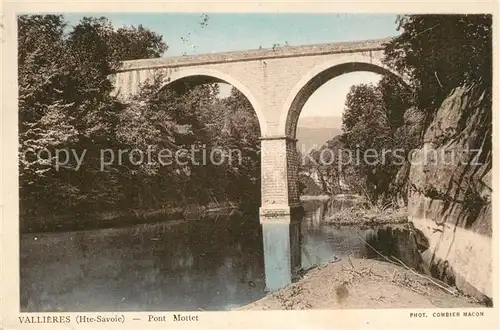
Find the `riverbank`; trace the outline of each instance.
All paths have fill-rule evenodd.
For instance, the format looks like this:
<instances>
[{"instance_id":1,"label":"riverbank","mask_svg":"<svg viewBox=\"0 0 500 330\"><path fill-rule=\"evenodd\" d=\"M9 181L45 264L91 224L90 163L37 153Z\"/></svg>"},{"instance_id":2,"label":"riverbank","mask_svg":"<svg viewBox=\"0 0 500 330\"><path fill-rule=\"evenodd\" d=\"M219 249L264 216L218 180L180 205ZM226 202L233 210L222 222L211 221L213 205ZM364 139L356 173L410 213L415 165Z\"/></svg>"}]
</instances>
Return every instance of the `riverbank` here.
<instances>
[{"instance_id":1,"label":"riverbank","mask_svg":"<svg viewBox=\"0 0 500 330\"><path fill-rule=\"evenodd\" d=\"M303 195L299 197L300 201L326 201L331 199L332 197L329 195Z\"/></svg>"},{"instance_id":2,"label":"riverbank","mask_svg":"<svg viewBox=\"0 0 500 330\"><path fill-rule=\"evenodd\" d=\"M351 226L370 227L378 225L399 225L408 223L408 218L406 208L381 210L375 207L367 208L360 205L341 210L330 216L324 220L324 224L330 225L347 226Z\"/></svg>"},{"instance_id":3,"label":"riverbank","mask_svg":"<svg viewBox=\"0 0 500 330\"><path fill-rule=\"evenodd\" d=\"M458 294L455 289L447 286L436 280L416 273L401 266L371 259L362 259L344 258L339 261L327 263L312 269L302 276L300 280L255 302L237 309L240 310L290 310L313 309L351 309L404 308L445 308L468 307L485 307L472 299Z\"/></svg>"},{"instance_id":4,"label":"riverbank","mask_svg":"<svg viewBox=\"0 0 500 330\"><path fill-rule=\"evenodd\" d=\"M361 202L365 200L362 196L353 194L339 194L333 195L321 194L319 195L301 195L299 199L302 201L326 201L331 199L340 200L348 200L357 201Z\"/></svg>"},{"instance_id":5,"label":"riverbank","mask_svg":"<svg viewBox=\"0 0 500 330\"><path fill-rule=\"evenodd\" d=\"M133 210L110 212L104 212L97 214L77 214L58 216L44 216L36 217L32 216L28 217L24 216L20 216L20 233L27 233L56 232L80 230L112 228L117 228L140 224L154 223L160 221L176 221L197 219L204 215L229 214L238 210L240 205L228 201L226 202L209 204L205 206L201 206L192 204L185 207L174 207L146 210Z\"/></svg>"}]
</instances>

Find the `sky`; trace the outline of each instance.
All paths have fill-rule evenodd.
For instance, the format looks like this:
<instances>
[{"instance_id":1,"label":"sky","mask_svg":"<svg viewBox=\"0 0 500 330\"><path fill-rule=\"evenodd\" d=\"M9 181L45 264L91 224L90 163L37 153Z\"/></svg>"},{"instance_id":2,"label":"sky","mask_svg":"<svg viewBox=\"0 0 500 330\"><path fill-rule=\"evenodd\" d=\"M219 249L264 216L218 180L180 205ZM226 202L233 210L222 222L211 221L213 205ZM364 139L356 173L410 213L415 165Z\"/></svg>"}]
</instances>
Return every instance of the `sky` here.
<instances>
[{"instance_id":1,"label":"sky","mask_svg":"<svg viewBox=\"0 0 500 330\"><path fill-rule=\"evenodd\" d=\"M141 25L161 35L169 47L163 57L251 49L270 48L275 44L295 46L330 42L351 41L389 37L398 35L396 20L396 14L344 14L334 13L330 14L260 13L105 13L63 13L70 26L75 24L84 16L106 16L115 27L132 26ZM356 72L342 75L327 82L313 94L304 106L300 117L315 116L341 116L344 107L346 95L352 85L362 83L376 83L381 78L376 74L365 72ZM228 93L229 87L221 87L221 94Z\"/></svg>"}]
</instances>

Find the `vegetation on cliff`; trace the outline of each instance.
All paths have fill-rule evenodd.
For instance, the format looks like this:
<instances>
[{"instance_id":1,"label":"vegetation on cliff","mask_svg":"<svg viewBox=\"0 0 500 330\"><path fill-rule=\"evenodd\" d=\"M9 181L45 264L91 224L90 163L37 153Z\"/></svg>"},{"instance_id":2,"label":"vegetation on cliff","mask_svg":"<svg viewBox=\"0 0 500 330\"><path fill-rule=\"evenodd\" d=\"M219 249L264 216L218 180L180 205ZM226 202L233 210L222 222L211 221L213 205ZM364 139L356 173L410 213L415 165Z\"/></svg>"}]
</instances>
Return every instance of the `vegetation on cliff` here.
<instances>
[{"instance_id":1,"label":"vegetation on cliff","mask_svg":"<svg viewBox=\"0 0 500 330\"><path fill-rule=\"evenodd\" d=\"M490 108L479 120L475 120L474 131L486 137L481 145L484 163L491 154L491 122L492 64L492 15L405 15L398 18L398 23L401 34L386 45L384 62L401 75L407 77L410 84L406 85L395 77L385 75L377 85L362 84L352 87L347 97L343 121L343 133L340 138L329 141L322 147L332 150L336 156L340 147L354 154L365 155L369 149L379 153L368 162L363 160L338 167L338 159L324 168L318 165L318 169L332 186L340 177L349 184L351 190L364 195L374 204L385 205L389 202L396 206L404 206L407 201L408 178L412 151L423 146L426 129L431 126L442 103L455 89L465 85L474 85L479 94L484 93L481 105L477 108L453 109L462 113L459 127L454 127L457 136L466 129L467 123L478 108ZM383 156L383 150L390 151Z\"/></svg>"}]
</instances>

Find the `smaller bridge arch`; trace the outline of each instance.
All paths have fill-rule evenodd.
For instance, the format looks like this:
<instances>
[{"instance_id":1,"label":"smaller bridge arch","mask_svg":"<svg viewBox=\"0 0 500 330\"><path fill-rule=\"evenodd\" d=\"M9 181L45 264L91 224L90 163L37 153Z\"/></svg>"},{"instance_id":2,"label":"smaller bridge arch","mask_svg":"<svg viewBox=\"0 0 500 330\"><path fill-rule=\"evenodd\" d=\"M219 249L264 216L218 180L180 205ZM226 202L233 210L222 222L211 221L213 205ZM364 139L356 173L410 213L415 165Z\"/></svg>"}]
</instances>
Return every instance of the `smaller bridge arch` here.
<instances>
[{"instance_id":1,"label":"smaller bridge arch","mask_svg":"<svg viewBox=\"0 0 500 330\"><path fill-rule=\"evenodd\" d=\"M247 99L250 103L257 117L259 124L261 135L266 131L266 126L267 124L260 103L251 91L251 90L238 80L223 72L213 69L199 67L191 69L185 68L181 70L174 70L170 71L165 82L164 83L163 88L167 88L178 83L183 81L192 82L196 82L200 84L209 83L226 83L238 89Z\"/></svg>"},{"instance_id":2,"label":"smaller bridge arch","mask_svg":"<svg viewBox=\"0 0 500 330\"><path fill-rule=\"evenodd\" d=\"M377 51L375 57L371 51L369 55L361 54L349 54L323 63L308 71L291 90L283 106L282 113L279 124L281 133L283 131L288 138L295 138L297 125L300 114L304 105L313 93L321 86L332 79L346 73L365 71L386 75L388 74L396 77L405 85L409 85L407 78L400 75L380 61L381 51Z\"/></svg>"}]
</instances>

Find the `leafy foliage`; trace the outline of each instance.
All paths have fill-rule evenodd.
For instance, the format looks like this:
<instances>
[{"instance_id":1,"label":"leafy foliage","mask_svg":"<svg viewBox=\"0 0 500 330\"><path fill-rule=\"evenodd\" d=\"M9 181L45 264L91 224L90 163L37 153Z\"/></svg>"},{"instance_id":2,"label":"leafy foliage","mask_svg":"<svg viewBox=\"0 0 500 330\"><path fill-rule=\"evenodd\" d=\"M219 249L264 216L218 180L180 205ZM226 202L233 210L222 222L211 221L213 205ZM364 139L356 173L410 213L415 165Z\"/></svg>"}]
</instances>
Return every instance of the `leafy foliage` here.
<instances>
[{"instance_id":1,"label":"leafy foliage","mask_svg":"<svg viewBox=\"0 0 500 330\"><path fill-rule=\"evenodd\" d=\"M159 76L145 84L138 95L125 104L113 96L110 75L123 60L160 56L167 48L161 36L142 27L114 29L106 18L84 18L70 30L61 15L21 15L19 19L19 50L18 55L19 97L20 181L21 213L36 215L82 214L109 211L136 209L154 209L190 203L201 204L227 199L246 200L258 198L259 189L258 142L258 123L249 102L235 89L227 100L218 98L218 85L189 86L182 92L163 88L164 77ZM158 163L160 150L165 149L173 153L182 148L189 150L193 148L206 149L207 154L216 147L226 150L237 149L242 151L242 161L220 165L202 165L203 153L183 153L180 157L181 162ZM68 162L60 166L55 163L56 154L64 155L63 151L69 151ZM139 150L152 161L138 162ZM45 159L35 156L39 152L53 157ZM75 155L84 160L80 164Z\"/></svg>"},{"instance_id":2,"label":"leafy foliage","mask_svg":"<svg viewBox=\"0 0 500 330\"><path fill-rule=\"evenodd\" d=\"M348 94L343 119L343 134L340 140L353 155L357 152L363 157L368 149L374 150L379 155L378 162L366 162L362 157L360 162L352 162L353 166L344 166L341 175L360 192L365 194L374 202L389 198L396 193L393 183L403 163L400 157L406 157L409 151L421 145L423 134L443 101L455 88L471 83L482 86L487 99L491 100L492 76L492 15L405 15L399 17L397 23L402 33L386 45L384 62L398 72L409 77L411 82L410 86L404 86L390 76L383 77L377 86L369 85L353 86ZM479 131L491 132L491 115L490 120L486 119ZM398 154L388 153L384 158L380 157L383 150L397 150ZM464 114L462 118L467 118L472 114Z\"/></svg>"},{"instance_id":3,"label":"leafy foliage","mask_svg":"<svg viewBox=\"0 0 500 330\"><path fill-rule=\"evenodd\" d=\"M398 28L403 32L386 46L385 53L385 62L400 72L408 74L411 78L415 91L416 105L424 111L433 112L453 89L465 83L473 81L484 81L491 84L492 74L492 15L405 15L398 18Z\"/></svg>"},{"instance_id":4,"label":"leafy foliage","mask_svg":"<svg viewBox=\"0 0 500 330\"><path fill-rule=\"evenodd\" d=\"M394 129L401 120L399 108L388 110L384 101L385 82L383 79L378 86L364 84L352 87L347 96L345 114L343 120L344 135L340 138L344 145L352 154L349 164L357 178L361 178L365 185L363 193L373 201L389 189L390 182L387 178L394 176L401 164L397 164L400 159L394 159L399 156L392 152L401 148L397 142Z\"/></svg>"}]
</instances>

